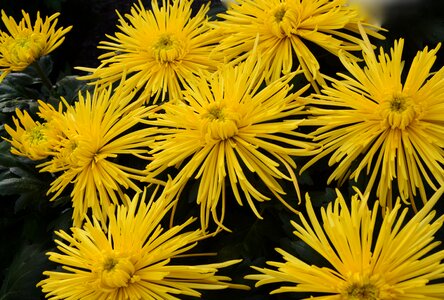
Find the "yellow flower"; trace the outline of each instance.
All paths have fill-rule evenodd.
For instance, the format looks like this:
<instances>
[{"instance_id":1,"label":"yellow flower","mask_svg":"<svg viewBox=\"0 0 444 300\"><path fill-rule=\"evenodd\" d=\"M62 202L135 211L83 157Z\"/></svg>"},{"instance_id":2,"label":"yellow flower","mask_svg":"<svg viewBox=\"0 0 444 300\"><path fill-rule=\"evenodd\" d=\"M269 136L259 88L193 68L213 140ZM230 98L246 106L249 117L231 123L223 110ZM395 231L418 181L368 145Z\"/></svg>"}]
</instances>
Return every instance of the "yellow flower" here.
<instances>
[{"instance_id":1,"label":"yellow flower","mask_svg":"<svg viewBox=\"0 0 444 300\"><path fill-rule=\"evenodd\" d=\"M423 208L410 219L406 219L407 209L401 210L401 205L399 200L392 210L387 211L381 225L377 225L379 203L376 202L372 211L367 207L367 197L359 193L352 197L350 210L340 192L334 204L330 203L326 209L321 209L322 222L319 221L307 195L306 204L308 220L300 213L301 224L292 223L296 230L294 234L329 262L329 267L310 265L298 258L280 249L276 250L282 255L285 262L266 262L277 269L252 267L263 274L247 275L248 279L258 280L256 286L271 283L289 283L276 289L271 293L292 292L305 292L312 295L309 299L368 300L402 300L425 299L444 299L444 284L431 281L444 278L444 251L432 251L441 243L434 240L434 236L444 222L444 215L435 220L436 213L432 209L444 192L444 187L441 187Z\"/></svg>"},{"instance_id":2,"label":"yellow flower","mask_svg":"<svg viewBox=\"0 0 444 300\"><path fill-rule=\"evenodd\" d=\"M52 183L48 193L54 193L53 200L70 184L73 183L72 200L74 210L73 214L74 224L79 227L90 207L95 217L101 221L105 221L106 216L105 212L110 203L118 203L118 195L122 195L122 188L141 191L133 181L143 178L143 171L122 164L121 159L133 156L140 157L147 153L150 131L144 128L135 129L136 125L147 116L150 108L142 107L136 102L129 103L134 98L134 93L129 94L123 93L121 89L113 90L111 86L107 88L97 88L92 95L87 91L85 95L79 94L79 100L72 106L66 105L66 112L57 111L47 105L40 110L41 117L51 120L54 127L59 128L60 136L54 147L51 160L39 165L42 171L54 173L62 172Z\"/></svg>"},{"instance_id":3,"label":"yellow flower","mask_svg":"<svg viewBox=\"0 0 444 300\"><path fill-rule=\"evenodd\" d=\"M15 130L7 124L5 125L5 129L11 137L11 140L6 139L12 145L11 152L13 154L27 157L33 160L41 160L46 158L51 154L52 146L56 141L52 132L53 129L45 123L42 123L34 121L27 111L21 111L16 109L17 118L13 117L13 121L16 128Z\"/></svg>"},{"instance_id":4,"label":"yellow flower","mask_svg":"<svg viewBox=\"0 0 444 300\"><path fill-rule=\"evenodd\" d=\"M200 296L199 290L223 289L228 287L245 289L248 287L229 283L230 277L216 275L217 269L235 264L241 260L233 260L219 263L200 265L185 265L176 263L174 258L186 256L186 252L196 246L197 242L206 237L202 230L183 231L194 219L189 219L183 224L174 226L165 230L160 224L164 217L171 207L171 203L166 205L166 199L161 197L155 201L153 196L147 205L144 201L145 192L141 200L137 194L132 200L127 199L128 205L114 206L109 207L109 220L106 232L94 215L92 221L88 218L83 228L71 227L72 235L62 231L55 232L61 240L56 240L59 252L48 252L49 259L63 266L63 271L44 271L44 275L49 276L38 284L49 299L100 299L119 300L180 299L175 295Z\"/></svg>"},{"instance_id":5,"label":"yellow flower","mask_svg":"<svg viewBox=\"0 0 444 300\"><path fill-rule=\"evenodd\" d=\"M3 23L9 33L0 31L0 83L10 72L17 71L21 71L36 61L41 57L48 54L58 47L64 40L64 35L71 30L72 26L65 28L59 28L56 30L57 19L59 13L54 14L43 21L38 11L34 27L32 24L28 13L22 11L23 19L17 24L12 17L8 17L2 9L1 14Z\"/></svg>"},{"instance_id":6,"label":"yellow flower","mask_svg":"<svg viewBox=\"0 0 444 300\"><path fill-rule=\"evenodd\" d=\"M110 51L99 57L101 64L97 69L83 68L78 69L92 72L92 74L81 77L81 79L92 79L98 82L114 82L121 79L123 73L128 75L125 81L127 88L141 90L141 96L148 102L152 95L155 103L160 96L163 101L167 95L169 99L180 97L181 85L201 72L207 73L216 69L217 62L210 58L210 54L219 39L209 28L206 16L209 6L205 5L192 16L191 1L187 0L162 1L163 6L159 7L157 0L151 2L152 10L146 10L143 6L141 1L133 7L130 14L126 16L127 20L120 16L119 32L112 36L107 37L112 41L101 41L99 48Z\"/></svg>"},{"instance_id":7,"label":"yellow flower","mask_svg":"<svg viewBox=\"0 0 444 300\"><path fill-rule=\"evenodd\" d=\"M295 190L299 193L296 177L294 173L295 164L291 156L308 155L312 154L313 144L304 139L309 137L295 130L304 121L297 117L302 114L303 106L299 97L309 86L294 93L290 93L291 87L288 83L295 74L293 73L269 84L261 89L264 82L263 68L257 63L257 58L253 57L244 63L237 66L227 65L208 78L204 77L190 82L185 88L183 101L169 102L159 107L160 112L152 116L148 123L156 128L155 140L151 147L152 159L147 167L149 178L154 178L169 168L178 165L179 171L174 177L172 187L166 192L178 195L191 177L200 181L196 202L201 205L201 222L203 228L207 228L210 216L221 227L225 212L225 190L227 178L237 202L241 205L243 197L256 215L260 217L253 200L262 201L271 199L257 188L254 183L259 181L269 189L275 197L290 207L281 197L285 192L278 181L284 179L293 183ZM253 173L256 178L252 181Z\"/></svg>"},{"instance_id":8,"label":"yellow flower","mask_svg":"<svg viewBox=\"0 0 444 300\"><path fill-rule=\"evenodd\" d=\"M418 189L423 202L427 200L426 185L436 190L437 186L444 184L444 125L442 116L444 115L444 67L435 73L430 73L440 46L430 51L426 48L418 53L411 64L404 81L402 54L403 39L395 43L390 56L381 49L378 58L374 53L368 40L363 47L363 51L366 67L362 68L359 64L342 56L341 60L351 75L338 74L342 79L331 79L332 87L326 87L322 94L313 96L310 113L314 116L310 124L321 127L314 132L315 138L323 147L323 151L302 168L301 172L323 157L332 154L329 160L329 166L339 163L329 178L328 183L334 180L344 181L348 177L357 180L362 172L370 174L365 193L370 192L376 182L377 187L376 195L381 201L381 205L391 207L394 184L399 191L402 200L413 199Z\"/></svg>"},{"instance_id":9,"label":"yellow flower","mask_svg":"<svg viewBox=\"0 0 444 300\"><path fill-rule=\"evenodd\" d=\"M320 64L306 42L312 43L335 55L342 51L351 56L348 51L360 51L359 40L353 33L358 32L357 22L363 21L357 9L346 5L346 0L245 0L240 2L234 1L228 6L226 13L217 15L224 20L214 24L225 37L216 48L215 53L220 53L225 57L236 62L242 61L251 54L256 37L259 36L258 50L265 64L269 66L270 78L274 80L280 77L282 73L286 74L301 66L307 79L317 89L316 81L322 85L324 81L320 74ZM370 27L367 30L369 34L378 38L384 38ZM297 63L293 61L296 57Z\"/></svg>"}]
</instances>

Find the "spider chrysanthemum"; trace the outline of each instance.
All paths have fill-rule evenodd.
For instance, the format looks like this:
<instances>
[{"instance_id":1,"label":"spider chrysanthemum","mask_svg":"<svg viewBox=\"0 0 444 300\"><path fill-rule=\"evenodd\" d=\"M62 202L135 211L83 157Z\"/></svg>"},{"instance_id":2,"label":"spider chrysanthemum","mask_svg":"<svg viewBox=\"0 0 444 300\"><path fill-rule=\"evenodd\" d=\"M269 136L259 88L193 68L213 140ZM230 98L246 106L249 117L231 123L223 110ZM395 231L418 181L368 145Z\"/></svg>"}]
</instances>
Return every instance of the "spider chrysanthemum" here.
<instances>
[{"instance_id":1,"label":"spider chrysanthemum","mask_svg":"<svg viewBox=\"0 0 444 300\"><path fill-rule=\"evenodd\" d=\"M121 300L128 299L157 300L161 299L176 300L182 299L180 295L200 297L200 290L208 290L223 289L228 287L246 289L247 287L229 283L230 277L216 275L218 269L232 265L240 261L234 260L211 264L191 265L183 265L183 258L205 235L201 230L183 231L194 219L190 219L182 224L165 229L160 224L172 204L165 205L165 199L161 198L154 201L154 197L146 204L143 197L136 196L131 200L127 199L128 206L110 206L106 231L96 218L87 219L83 227L72 227L70 234L63 231L57 231L57 252L48 252L49 259L61 265L63 269L43 272L47 277L38 284L49 299L74 299L78 300L95 299ZM180 265L175 261L179 257L183 257Z\"/></svg>"},{"instance_id":2,"label":"spider chrysanthemum","mask_svg":"<svg viewBox=\"0 0 444 300\"><path fill-rule=\"evenodd\" d=\"M92 79L99 82L113 82L121 79L123 73L128 74L125 82L128 89L142 90L141 96L149 100L152 95L155 103L161 96L161 100L180 97L181 85L201 72L208 72L216 70L217 62L209 57L219 39L208 26L208 21L206 14L210 6L204 5L192 16L191 5L193 1L187 0L162 1L163 6L159 7L158 1L153 0L151 4L152 8L146 11L140 0L132 9L131 14L125 15L126 19L120 16L119 32L112 36L107 36L111 41L101 41L99 48L109 51L99 57L101 64L97 69L85 68L78 68L93 73L80 78L87 79Z\"/></svg>"},{"instance_id":3,"label":"spider chrysanthemum","mask_svg":"<svg viewBox=\"0 0 444 300\"><path fill-rule=\"evenodd\" d=\"M357 23L363 20L355 6L346 6L346 0L247 0L231 2L226 13L217 15L224 20L214 24L224 37L214 53L221 53L224 57L237 62L243 60L251 54L256 37L259 36L258 50L262 53L261 57L270 70L270 76L273 80L301 66L308 81L312 83L317 88L316 82L323 84L324 80L320 75L320 66L310 44L314 44L337 56L340 50L348 52L360 50L359 39L354 33L358 32ZM374 30L369 28L367 33L379 38L384 38Z\"/></svg>"},{"instance_id":4,"label":"spider chrysanthemum","mask_svg":"<svg viewBox=\"0 0 444 300\"><path fill-rule=\"evenodd\" d=\"M191 178L200 180L196 202L200 204L202 226L207 228L210 215L216 223L221 226L225 211L226 183L230 186L236 200L241 206L243 197L256 215L260 217L253 200L262 201L271 199L260 190L254 182L260 182L276 197L285 203L281 196L285 192L278 181L283 179L292 182L299 193L296 177L294 173L295 164L291 156L310 155L315 147L307 139L306 135L296 130L303 121L300 117L303 107L299 97L306 88L291 94L289 82L295 74L290 74L263 87L265 73L256 58L252 58L237 66L226 65L209 78L203 77L197 80L189 82L184 91L183 101L164 103L157 114L153 115L148 123L156 128L155 142L151 146L152 159L147 167L149 178L155 177L171 167L178 166L178 173L174 177L170 193L178 193Z\"/></svg>"},{"instance_id":5,"label":"spider chrysanthemum","mask_svg":"<svg viewBox=\"0 0 444 300\"><path fill-rule=\"evenodd\" d=\"M407 216L407 208L401 210L401 204L399 200L392 210L387 210L381 225L377 225L379 203L376 202L372 210L367 207L367 197L359 193L351 198L351 208L340 193L334 204L330 203L326 209L321 208L322 221L318 219L308 196L306 203L308 220L300 213L301 223L291 222L296 230L294 234L325 259L331 266L311 265L281 249L276 249L283 257L284 262L266 262L277 269L252 267L263 274L248 275L247 278L257 280L256 286L271 283L284 284L271 293L287 292L294 293L305 292L311 296L303 299L371 300L387 300L444 299L444 283L437 283L432 281L444 278L444 250L435 251L439 243L434 236L444 223L444 216L435 219L436 212L431 210L444 192L444 187L439 189L424 207L409 220Z\"/></svg>"},{"instance_id":6,"label":"spider chrysanthemum","mask_svg":"<svg viewBox=\"0 0 444 300\"><path fill-rule=\"evenodd\" d=\"M64 40L64 35L71 30L72 26L65 28L56 28L59 12L43 20L38 12L34 26L28 13L22 11L23 18L18 24L12 17L8 17L2 9L1 14L1 18L6 28L9 33L0 31L0 83L10 72L17 71L21 71L36 61L41 57L48 54L61 45Z\"/></svg>"},{"instance_id":7,"label":"spider chrysanthemum","mask_svg":"<svg viewBox=\"0 0 444 300\"><path fill-rule=\"evenodd\" d=\"M339 74L340 79L331 79L332 85L313 97L310 112L313 117L310 123L319 127L314 133L316 141L323 145L323 151L313 158L301 171L305 169L323 157L330 155L329 165L338 164L330 176L328 182L335 180L341 181L348 178L357 180L362 172L369 174L366 192L370 192L376 183L376 197L381 200L381 205L391 207L393 190L398 190L402 199L406 201L414 199L418 190L422 200L426 201L427 195L426 190L430 188L435 190L444 183L444 124L443 120L444 110L444 67L436 72L431 72L439 46L431 50L426 47L423 51L419 51L409 67L408 72L403 74L402 52L404 41L396 41L388 56L381 47L379 56L375 55L368 40L362 48L366 66L362 68L359 64L342 56L341 60L351 75Z\"/></svg>"},{"instance_id":8,"label":"spider chrysanthemum","mask_svg":"<svg viewBox=\"0 0 444 300\"><path fill-rule=\"evenodd\" d=\"M45 122L34 121L27 111L21 111L16 108L16 114L17 118L13 116L13 121L16 128L15 130L7 124L5 124L5 129L11 138L6 140L12 145L11 152L16 155L28 157L33 160L41 160L46 158L51 155L52 149L56 141L57 129L51 127Z\"/></svg>"},{"instance_id":9,"label":"spider chrysanthemum","mask_svg":"<svg viewBox=\"0 0 444 300\"><path fill-rule=\"evenodd\" d=\"M41 172L49 172L59 174L52 183L48 193L53 194L53 200L64 191L67 186L72 184L73 219L76 226L80 225L89 208L99 221L105 221L107 206L111 203L118 203L118 196L127 188L140 191L135 182L141 179L143 172L134 167L130 167L121 160L130 157L142 157L146 154L150 139L150 131L142 127L137 127L141 120L147 117L150 109L132 101L135 93L129 94L123 93L121 89L114 90L110 87L104 88L96 88L93 93L79 93L79 100L72 105L66 105L64 112L60 108L57 112L50 105L40 102L41 107L40 116L50 121L50 125L60 130L58 141L53 147L51 157L48 161L39 165Z\"/></svg>"}]
</instances>

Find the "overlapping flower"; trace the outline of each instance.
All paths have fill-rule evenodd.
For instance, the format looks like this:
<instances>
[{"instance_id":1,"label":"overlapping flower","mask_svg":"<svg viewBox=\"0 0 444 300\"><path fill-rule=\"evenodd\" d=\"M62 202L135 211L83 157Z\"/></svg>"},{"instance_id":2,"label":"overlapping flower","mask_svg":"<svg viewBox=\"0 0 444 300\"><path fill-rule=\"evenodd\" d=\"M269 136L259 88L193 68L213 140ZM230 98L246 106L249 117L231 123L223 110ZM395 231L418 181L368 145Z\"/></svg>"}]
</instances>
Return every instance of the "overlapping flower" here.
<instances>
[{"instance_id":1,"label":"overlapping flower","mask_svg":"<svg viewBox=\"0 0 444 300\"><path fill-rule=\"evenodd\" d=\"M209 28L206 14L209 8L208 4L202 7L192 17L191 0L162 1L162 6L159 7L158 1L152 0L150 10L146 10L141 1L133 7L130 14L120 18L119 32L112 36L107 37L112 41L101 41L99 48L110 51L99 57L101 64L98 68L78 68L93 73L80 77L84 79L91 79L100 83L108 83L117 81L122 79L122 74L126 74L125 86L130 90L134 89L141 90L141 96L148 103L152 95L155 103L161 96L161 100L179 98L181 87L184 83L201 73L208 73L216 69L218 62L210 57L211 52L220 38Z\"/></svg>"},{"instance_id":2,"label":"overlapping flower","mask_svg":"<svg viewBox=\"0 0 444 300\"><path fill-rule=\"evenodd\" d=\"M444 183L444 125L443 121L444 109L444 67L434 72L432 68L440 45L430 51L427 46L423 51L419 51L413 60L406 73L402 73L405 65L402 60L403 38L394 43L389 55L381 48L378 57L374 52L368 39L363 46L365 68L358 63L341 55L341 59L349 74L338 74L340 79L330 78L331 85L323 90L321 94L314 94L309 112L313 117L309 123L319 127L314 133L316 141L323 145L323 150L301 169L301 172L323 157L329 156L329 165L337 165L329 178L328 183L334 180L342 181L348 178L357 180L364 171L369 176L365 192L370 192L376 184L376 197L381 200L381 205L391 207L393 195L398 191L402 200L406 201L413 200L418 193L424 203L427 198L426 190L430 188L435 190Z\"/></svg>"},{"instance_id":3,"label":"overlapping flower","mask_svg":"<svg viewBox=\"0 0 444 300\"><path fill-rule=\"evenodd\" d=\"M183 101L164 103L147 123L156 128L155 141L150 145L153 158L147 166L148 178L155 178L170 167L179 166L179 172L174 176L172 186L167 192L173 195L178 195L188 181L193 178L200 180L196 201L201 207L201 220L203 228L207 228L210 215L221 228L225 212L225 200L227 182L231 188L237 202L241 205L245 199L256 215L260 217L253 201L267 201L271 197L258 190L250 176L254 173L275 197L288 206L280 195L286 194L278 181L283 179L291 181L299 194L299 190L294 170L296 166L291 156L311 155L315 147L308 139L307 135L296 130L303 120L299 118L304 107L299 97L306 88L291 94L289 82L295 74L290 74L270 83L262 88L265 74L262 66L255 56L238 66L226 65L209 78L203 77L188 83L184 92Z\"/></svg>"},{"instance_id":4,"label":"overlapping flower","mask_svg":"<svg viewBox=\"0 0 444 300\"><path fill-rule=\"evenodd\" d=\"M320 65L310 44L314 44L337 56L340 51L353 58L351 51L360 51L360 38L353 33L359 32L357 24L364 20L355 6L347 5L347 1L343 0L246 0L244 1L233 1L226 12L219 15L222 20L214 25L224 37L220 44L216 47L215 55L222 54L224 58L237 62L245 60L252 52L256 37L260 38L257 49L262 53L261 58L269 70L269 77L274 80L294 70L300 66L304 72L305 77L318 90L318 84L324 85L324 80L320 73ZM375 28L367 27L367 33L378 38L384 38Z\"/></svg>"},{"instance_id":5,"label":"overlapping flower","mask_svg":"<svg viewBox=\"0 0 444 300\"><path fill-rule=\"evenodd\" d=\"M50 260L62 265L62 270L43 272L47 277L38 284L49 299L113 299L117 300L158 299L178 300L180 295L200 297L199 290L233 288L245 289L248 287L230 283L230 277L216 275L218 269L240 262L235 260L203 265L186 265L174 263L176 257L183 256L205 237L203 230L184 231L193 221L193 217L182 224L166 229L162 227L161 222L170 209L172 203L164 199L156 198L154 192L149 202L145 203L145 192L142 196L136 195L132 200L128 199L120 206L112 205L108 207L108 221L104 230L97 218L87 219L83 227L73 227L70 234L63 231L55 232L60 239L56 240L58 251L48 253Z\"/></svg>"},{"instance_id":6,"label":"overlapping flower","mask_svg":"<svg viewBox=\"0 0 444 300\"><path fill-rule=\"evenodd\" d=\"M12 17L8 17L3 10L1 12L3 24L4 24L9 33L0 31L0 83L10 72L17 71L21 71L36 61L41 57L48 54L58 47L63 43L65 34L71 30L72 26L65 28L61 27L56 29L58 12L49 17L46 17L44 21L38 12L34 26L32 23L29 14L22 10L23 17L18 24Z\"/></svg>"},{"instance_id":7,"label":"overlapping flower","mask_svg":"<svg viewBox=\"0 0 444 300\"><path fill-rule=\"evenodd\" d=\"M303 260L281 249L277 249L285 262L266 262L277 269L252 267L263 274L248 275L247 278L257 280L256 286L273 283L283 283L284 285L276 289L272 293L292 292L296 293L305 292L311 295L308 299L382 300L435 299L443 299L444 291L444 283L433 283L433 280L444 278L444 251L432 251L441 243L434 240L434 236L444 223L444 215L436 219L433 207L443 194L444 187L441 187L424 207L411 219L407 219L407 208L401 209L400 200L395 204L392 210L388 210L379 228L376 227L378 215L378 201L371 210L367 205L368 196L358 192L351 200L351 206L339 192L335 202L329 204L326 209L321 208L321 220L319 220L308 196L306 198L308 220L300 213L301 223L291 222L295 229L294 234L329 262L330 266L311 265Z\"/></svg>"}]
</instances>

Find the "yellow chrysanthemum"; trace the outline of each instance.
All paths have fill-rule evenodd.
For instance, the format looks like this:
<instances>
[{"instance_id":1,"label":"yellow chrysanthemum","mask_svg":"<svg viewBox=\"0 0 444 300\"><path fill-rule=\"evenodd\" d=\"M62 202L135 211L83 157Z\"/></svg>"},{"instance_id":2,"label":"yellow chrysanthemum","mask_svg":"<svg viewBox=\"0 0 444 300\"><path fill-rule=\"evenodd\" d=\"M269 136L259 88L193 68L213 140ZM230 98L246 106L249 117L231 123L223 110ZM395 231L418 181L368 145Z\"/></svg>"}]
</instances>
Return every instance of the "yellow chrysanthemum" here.
<instances>
[{"instance_id":1,"label":"yellow chrysanthemum","mask_svg":"<svg viewBox=\"0 0 444 300\"><path fill-rule=\"evenodd\" d=\"M64 35L71 30L72 26L65 28L60 28L56 29L57 19L59 13L54 14L43 21L38 11L34 27L32 24L28 13L22 11L23 19L17 24L12 17L8 17L2 9L1 13L3 22L9 33L0 31L0 83L10 72L23 70L41 57L48 54L58 47L64 40Z\"/></svg>"},{"instance_id":2,"label":"yellow chrysanthemum","mask_svg":"<svg viewBox=\"0 0 444 300\"><path fill-rule=\"evenodd\" d=\"M178 300L177 295L200 296L199 290L223 289L228 287L245 289L248 287L229 283L230 278L216 275L217 269L236 264L239 260L203 265L191 265L175 264L175 257L186 256L186 252L194 247L206 235L200 230L182 232L194 219L165 230L160 223L172 205L165 205L166 198L161 198L154 202L152 197L148 204L144 203L145 194L141 200L137 194L131 201L127 198L128 206L110 207L107 232L95 217L88 219L82 228L76 227L71 228L71 235L63 231L55 232L62 240L56 240L59 252L48 252L49 259L63 266L62 271L45 271L44 275L49 276L38 284L49 299L97 300L102 299L113 300L136 299L153 300Z\"/></svg>"},{"instance_id":3,"label":"yellow chrysanthemum","mask_svg":"<svg viewBox=\"0 0 444 300\"><path fill-rule=\"evenodd\" d=\"M226 65L209 78L203 77L197 80L189 82L184 91L183 101L169 102L159 107L160 112L152 116L148 123L157 128L155 141L151 146L152 159L147 167L149 178L155 177L170 167L179 165L179 172L174 177L172 187L167 192L174 194L179 192L192 177L200 180L197 196L197 203L201 205L201 217L202 227L207 228L210 214L216 223L221 227L225 211L225 190L227 178L237 201L241 206L243 196L255 214L260 217L253 200L262 201L271 199L254 186L255 180L260 181L279 199L288 206L280 195L285 194L277 179L283 179L293 182L295 189L299 193L296 177L294 173L295 164L291 156L310 155L315 146L304 139L308 137L296 130L303 120L297 118L302 112L303 106L299 97L307 88L302 89L295 93L290 93L291 88L288 84L295 74L290 74L263 87L265 73L256 58L252 58L237 66ZM254 172L258 178L254 180L250 177ZM221 212L217 212L220 206Z\"/></svg>"},{"instance_id":4,"label":"yellow chrysanthemum","mask_svg":"<svg viewBox=\"0 0 444 300\"><path fill-rule=\"evenodd\" d=\"M132 89L143 90L141 95L147 102L152 95L155 103L161 94L163 101L167 94L169 99L180 97L181 84L193 78L200 72L208 72L216 69L217 62L210 58L210 54L219 39L208 27L208 21L206 15L210 6L206 5L192 16L191 1L187 0L162 1L163 6L159 7L157 0L151 2L152 10L146 10L143 6L141 1L133 7L126 20L120 16L119 32L112 36L107 36L112 41L101 41L99 48L111 51L99 57L102 63L97 69L83 68L78 69L91 72L93 74L81 77L81 79L91 79L101 82L114 82L121 79L123 72L129 76L125 81L127 88Z\"/></svg>"},{"instance_id":5,"label":"yellow chrysanthemum","mask_svg":"<svg viewBox=\"0 0 444 300\"><path fill-rule=\"evenodd\" d=\"M314 132L315 138L323 147L323 151L312 159L301 171L305 169L323 157L332 154L329 160L329 166L339 163L329 178L329 183L333 180L344 180L348 177L357 180L363 171L370 175L367 186L366 192L371 192L375 182L377 186L376 195L381 201L381 205L391 207L394 182L403 200L413 199L418 189L423 202L427 200L426 185L436 190L437 186L444 184L444 67L435 73L430 73L439 47L429 51L427 47L418 53L411 64L404 82L402 57L403 41L401 38L391 50L391 57L381 49L377 58L368 40L363 47L363 51L366 67L362 68L359 64L342 56L341 60L351 75L338 74L342 79L331 79L332 87L326 87L322 94L314 95L310 112L314 116L311 125L322 126Z\"/></svg>"},{"instance_id":6,"label":"yellow chrysanthemum","mask_svg":"<svg viewBox=\"0 0 444 300\"><path fill-rule=\"evenodd\" d=\"M263 274L247 275L248 279L258 280L256 286L271 283L289 283L271 292L273 293L292 292L304 292L312 295L303 299L372 300L385 300L444 299L444 283L434 283L433 280L444 278L444 250L433 251L441 243L434 240L434 236L444 222L444 215L435 220L435 211L430 211L442 195L444 191L442 186L417 215L406 220L407 208L401 211L401 205L399 200L392 210L388 210L380 226L376 225L378 214L378 202L371 211L367 205L367 197L359 193L351 198L351 210L340 193L334 204L329 203L327 209L321 208L322 223L319 221L307 195L306 205L309 221L300 213L301 224L292 223L296 230L294 234L329 262L331 266L323 267L308 264L302 260L280 249L276 250L282 255L285 262L266 262L277 269L252 267Z\"/></svg>"},{"instance_id":7,"label":"yellow chrysanthemum","mask_svg":"<svg viewBox=\"0 0 444 300\"><path fill-rule=\"evenodd\" d=\"M109 204L118 202L118 195L122 195L122 188L130 188L136 191L141 191L133 181L141 179L143 172L134 168L128 167L118 161L120 157L128 155L139 157L147 153L150 131L144 128L136 129L135 127L142 119L147 117L150 107L140 107L140 103L131 102L135 93L129 94L123 93L121 89L113 91L111 87L101 89L97 88L92 95L88 92L84 95L79 92L79 100L72 106L66 105L66 112L53 110L48 104L40 110L40 114L43 118L51 120L53 126L60 129L60 136L54 147L51 160L40 165L42 171L54 173L62 172L52 183L48 193L54 193L53 200L70 184L73 183L72 199L74 208L73 219L76 226L80 225L89 208L98 220L104 221L106 217L105 212Z\"/></svg>"},{"instance_id":8,"label":"yellow chrysanthemum","mask_svg":"<svg viewBox=\"0 0 444 300\"><path fill-rule=\"evenodd\" d=\"M13 154L27 157L33 160L39 160L47 158L51 154L52 148L56 140L55 135L52 128L45 123L41 123L37 121L34 121L27 111L22 111L16 109L17 118L13 117L13 121L16 128L15 130L7 124L5 125L5 129L11 137L11 140L6 139L12 145L11 152Z\"/></svg>"},{"instance_id":9,"label":"yellow chrysanthemum","mask_svg":"<svg viewBox=\"0 0 444 300\"><path fill-rule=\"evenodd\" d=\"M251 54L256 37L259 36L258 51L262 53L261 57L270 70L270 76L273 81L283 75L301 66L308 81L313 84L317 82L323 85L324 81L320 74L320 66L315 56L306 42L315 44L336 55L342 50L351 56L348 51L355 51L360 50L359 39L353 34L358 31L357 23L363 20L355 7L346 5L347 0L245 0L240 2L234 1L230 4L226 13L217 15L224 20L214 24L225 37L214 51L235 62L242 61ZM371 28L367 33L379 38L384 38ZM295 56L298 63L294 63Z\"/></svg>"}]
</instances>

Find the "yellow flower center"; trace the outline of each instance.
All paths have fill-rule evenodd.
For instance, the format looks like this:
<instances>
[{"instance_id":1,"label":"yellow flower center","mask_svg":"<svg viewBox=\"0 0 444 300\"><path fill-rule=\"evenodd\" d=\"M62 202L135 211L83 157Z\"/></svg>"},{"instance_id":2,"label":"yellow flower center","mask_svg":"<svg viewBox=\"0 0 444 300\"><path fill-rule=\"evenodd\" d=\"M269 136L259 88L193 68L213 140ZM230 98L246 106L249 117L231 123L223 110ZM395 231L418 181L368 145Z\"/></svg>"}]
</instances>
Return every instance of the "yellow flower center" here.
<instances>
[{"instance_id":1,"label":"yellow flower center","mask_svg":"<svg viewBox=\"0 0 444 300\"><path fill-rule=\"evenodd\" d=\"M172 34L165 33L159 36L157 40L152 47L154 56L157 62L165 63L171 62L179 60L184 56L186 52L186 48L183 42L179 38Z\"/></svg>"},{"instance_id":2,"label":"yellow flower center","mask_svg":"<svg viewBox=\"0 0 444 300\"><path fill-rule=\"evenodd\" d=\"M134 265L129 258L112 253L105 256L103 260L99 265L96 271L98 276L98 284L99 288L105 291L111 291L123 287L127 287L129 283L132 283L140 280L139 276L135 275L134 274L136 270Z\"/></svg>"},{"instance_id":3,"label":"yellow flower center","mask_svg":"<svg viewBox=\"0 0 444 300\"><path fill-rule=\"evenodd\" d=\"M238 133L238 128L239 114L227 108L220 104L212 104L208 109L206 114L204 114L202 119L203 123L204 132L206 137L212 140L226 140L234 136Z\"/></svg>"},{"instance_id":4,"label":"yellow flower center","mask_svg":"<svg viewBox=\"0 0 444 300\"><path fill-rule=\"evenodd\" d=\"M16 37L10 37L6 42L2 52L3 56L11 63L19 67L24 68L32 63L40 57L45 46L45 37L40 33L35 32L31 31L24 31L19 33Z\"/></svg>"},{"instance_id":5,"label":"yellow flower center","mask_svg":"<svg viewBox=\"0 0 444 300\"><path fill-rule=\"evenodd\" d=\"M40 144L41 143L46 141L47 139L45 132L46 128L46 126L42 125L38 125L34 127L29 131L28 131L26 136L27 140L28 141L30 146L35 146Z\"/></svg>"},{"instance_id":6,"label":"yellow flower center","mask_svg":"<svg viewBox=\"0 0 444 300\"><path fill-rule=\"evenodd\" d=\"M419 114L419 108L414 103L411 97L398 93L394 93L385 100L381 102L381 115L383 122L384 127L390 127L393 129L397 128L400 129L405 129Z\"/></svg>"},{"instance_id":7,"label":"yellow flower center","mask_svg":"<svg viewBox=\"0 0 444 300\"><path fill-rule=\"evenodd\" d=\"M362 285L358 284L354 284L350 285L346 291L346 296L344 300L375 300L379 299L379 289L372 284L368 283Z\"/></svg>"},{"instance_id":8,"label":"yellow flower center","mask_svg":"<svg viewBox=\"0 0 444 300\"><path fill-rule=\"evenodd\" d=\"M281 7L274 13L275 21L278 23L282 21L285 15L285 11L286 12L285 8Z\"/></svg>"},{"instance_id":9,"label":"yellow flower center","mask_svg":"<svg viewBox=\"0 0 444 300\"><path fill-rule=\"evenodd\" d=\"M297 27L300 22L300 18L299 13L295 10L289 7L284 4L282 4L270 11L269 15L265 22L267 27L268 27L272 34L279 38L283 38L290 37L297 33Z\"/></svg>"}]
</instances>

